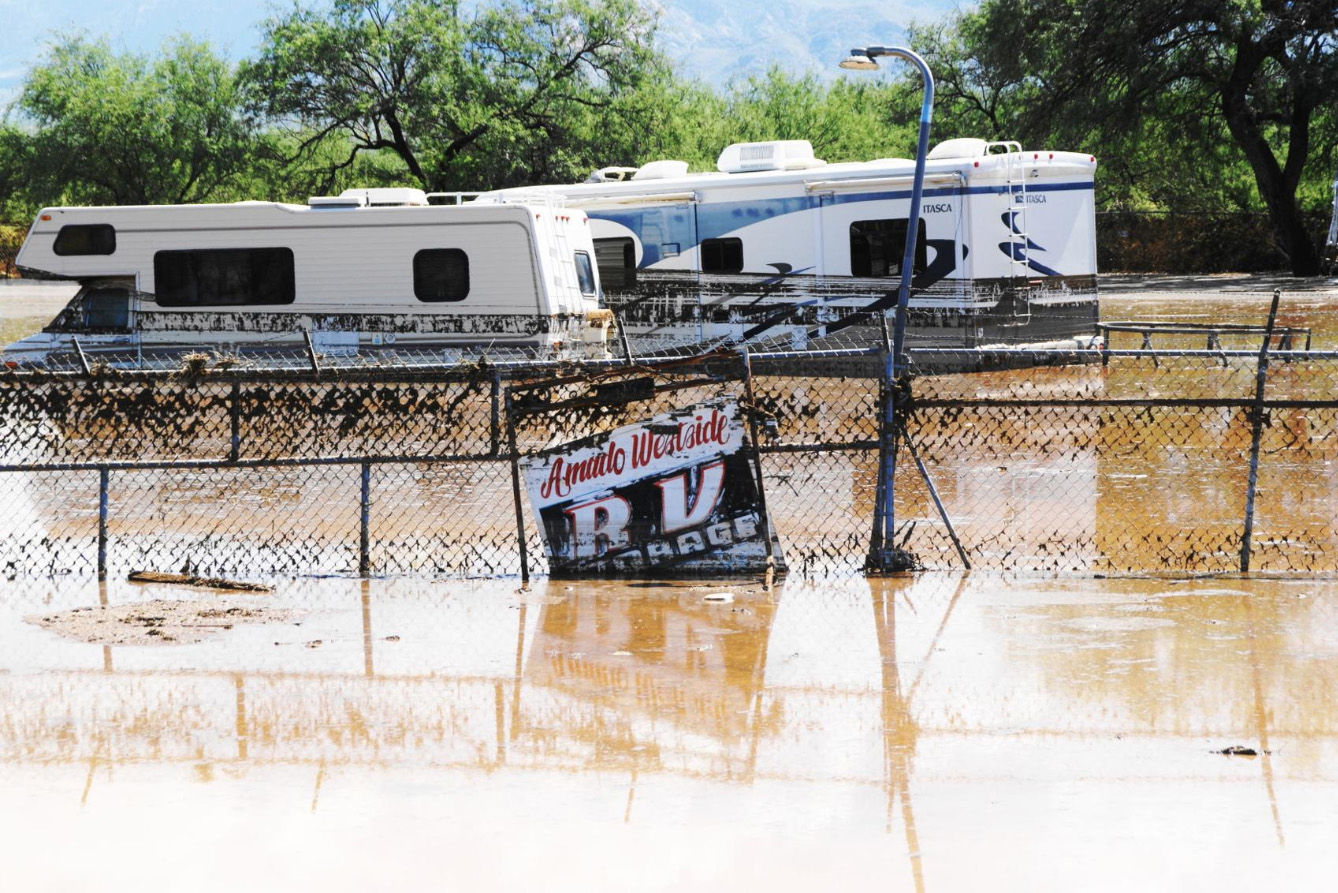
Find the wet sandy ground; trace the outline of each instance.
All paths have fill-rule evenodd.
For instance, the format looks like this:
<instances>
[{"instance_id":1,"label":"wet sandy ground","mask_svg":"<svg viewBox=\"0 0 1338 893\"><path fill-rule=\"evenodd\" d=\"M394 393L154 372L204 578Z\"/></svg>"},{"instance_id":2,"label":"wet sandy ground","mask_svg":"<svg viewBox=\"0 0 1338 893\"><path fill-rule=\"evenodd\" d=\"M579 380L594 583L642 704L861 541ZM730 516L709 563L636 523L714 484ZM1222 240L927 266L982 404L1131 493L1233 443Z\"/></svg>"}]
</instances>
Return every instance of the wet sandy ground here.
<instances>
[{"instance_id":1,"label":"wet sandy ground","mask_svg":"<svg viewBox=\"0 0 1338 893\"><path fill-rule=\"evenodd\" d=\"M67 305L77 290L77 285L55 282L38 282L30 280L18 280L0 279L0 347L38 331Z\"/></svg>"},{"instance_id":2,"label":"wet sandy ground","mask_svg":"<svg viewBox=\"0 0 1338 893\"><path fill-rule=\"evenodd\" d=\"M912 580L781 586L601 586L548 583L522 594L512 584L321 580L279 584L274 595L220 595L172 586L60 582L9 583L0 604L0 827L7 889L479 889L1328 890L1338 863L1333 837L1338 796L1338 583L1331 580L1019 578L931 575ZM274 610L270 623L237 624L194 644L108 645L79 641L24 619L78 608L211 601Z\"/></svg>"}]
</instances>

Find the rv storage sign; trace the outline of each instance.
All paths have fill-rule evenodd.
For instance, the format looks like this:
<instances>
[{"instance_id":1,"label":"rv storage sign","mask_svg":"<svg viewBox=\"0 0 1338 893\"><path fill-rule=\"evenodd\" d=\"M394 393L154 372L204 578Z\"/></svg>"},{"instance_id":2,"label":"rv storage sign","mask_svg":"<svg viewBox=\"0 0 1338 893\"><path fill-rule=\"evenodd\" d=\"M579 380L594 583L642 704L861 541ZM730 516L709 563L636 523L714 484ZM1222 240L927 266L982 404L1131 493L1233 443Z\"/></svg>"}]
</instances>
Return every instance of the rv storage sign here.
<instances>
[{"instance_id":1,"label":"rv storage sign","mask_svg":"<svg viewBox=\"0 0 1338 893\"><path fill-rule=\"evenodd\" d=\"M766 568L766 532L753 467L744 446L744 429L737 403L726 401L702 404L570 444L521 460L530 497L548 546L551 572L556 575L584 572L627 574L647 571L712 572L757 572Z\"/></svg>"}]
</instances>

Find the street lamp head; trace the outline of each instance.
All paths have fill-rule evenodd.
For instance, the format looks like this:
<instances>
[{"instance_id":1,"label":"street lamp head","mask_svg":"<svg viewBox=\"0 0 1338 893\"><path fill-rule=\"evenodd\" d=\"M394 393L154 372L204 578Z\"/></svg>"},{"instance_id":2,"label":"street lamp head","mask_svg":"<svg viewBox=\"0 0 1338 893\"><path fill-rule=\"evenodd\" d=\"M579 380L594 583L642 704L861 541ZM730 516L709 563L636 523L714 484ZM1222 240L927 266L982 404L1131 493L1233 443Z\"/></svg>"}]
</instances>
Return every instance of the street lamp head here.
<instances>
[{"instance_id":1,"label":"street lamp head","mask_svg":"<svg viewBox=\"0 0 1338 893\"><path fill-rule=\"evenodd\" d=\"M839 65L842 69L853 70L873 70L879 67L877 63L864 48L856 48L851 50L847 58L841 61Z\"/></svg>"}]
</instances>

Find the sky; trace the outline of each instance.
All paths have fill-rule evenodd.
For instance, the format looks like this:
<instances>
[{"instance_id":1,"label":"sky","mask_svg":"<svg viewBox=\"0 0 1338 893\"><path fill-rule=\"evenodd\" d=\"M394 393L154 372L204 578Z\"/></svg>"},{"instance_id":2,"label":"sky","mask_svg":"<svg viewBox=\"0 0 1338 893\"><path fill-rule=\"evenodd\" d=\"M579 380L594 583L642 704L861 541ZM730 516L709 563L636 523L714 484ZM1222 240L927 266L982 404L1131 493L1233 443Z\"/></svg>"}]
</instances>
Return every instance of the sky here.
<instances>
[{"instance_id":1,"label":"sky","mask_svg":"<svg viewBox=\"0 0 1338 893\"><path fill-rule=\"evenodd\" d=\"M681 71L719 86L777 63L797 72L833 73L838 46L899 42L909 21L934 21L960 5L956 0L658 0L662 9L661 46ZM289 0L142 0L0 0L0 31L0 104L8 104L16 95L26 69L41 58L42 49L55 34L76 32L108 39L114 50L151 54L168 38L183 33L208 41L224 55L235 60L253 53L259 41L262 21L269 15L292 7Z\"/></svg>"}]
</instances>

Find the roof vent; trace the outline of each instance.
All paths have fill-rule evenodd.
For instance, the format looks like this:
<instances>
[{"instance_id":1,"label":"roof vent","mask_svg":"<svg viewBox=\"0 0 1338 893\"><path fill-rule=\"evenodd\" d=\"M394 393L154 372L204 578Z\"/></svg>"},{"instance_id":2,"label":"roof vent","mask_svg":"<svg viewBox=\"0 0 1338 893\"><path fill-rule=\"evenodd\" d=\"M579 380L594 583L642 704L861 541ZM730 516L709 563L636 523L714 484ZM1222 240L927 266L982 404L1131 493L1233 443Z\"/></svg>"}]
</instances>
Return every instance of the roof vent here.
<instances>
[{"instance_id":1,"label":"roof vent","mask_svg":"<svg viewBox=\"0 0 1338 893\"><path fill-rule=\"evenodd\" d=\"M388 207L425 206L429 204L425 191L416 188L393 187L389 188L365 188L347 189L342 192L340 198L363 196L367 207Z\"/></svg>"},{"instance_id":2,"label":"roof vent","mask_svg":"<svg viewBox=\"0 0 1338 893\"><path fill-rule=\"evenodd\" d=\"M811 143L805 140L780 140L764 142L732 144L723 150L717 162L717 169L724 173L738 173L760 171L798 170L821 166L827 163L814 157Z\"/></svg>"},{"instance_id":3,"label":"roof vent","mask_svg":"<svg viewBox=\"0 0 1338 893\"><path fill-rule=\"evenodd\" d=\"M657 160L640 167L631 177L632 180L648 180L680 178L688 174L688 162L673 160Z\"/></svg>"},{"instance_id":4,"label":"roof vent","mask_svg":"<svg viewBox=\"0 0 1338 893\"><path fill-rule=\"evenodd\" d=\"M610 166L593 171L584 182L589 183L618 182L630 179L637 173L638 169L632 167Z\"/></svg>"},{"instance_id":5,"label":"roof vent","mask_svg":"<svg viewBox=\"0 0 1338 893\"><path fill-rule=\"evenodd\" d=\"M927 155L927 159L975 158L987 155L989 143L985 139L971 138L956 138L943 141L934 147Z\"/></svg>"}]
</instances>

